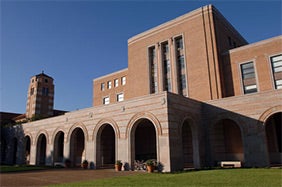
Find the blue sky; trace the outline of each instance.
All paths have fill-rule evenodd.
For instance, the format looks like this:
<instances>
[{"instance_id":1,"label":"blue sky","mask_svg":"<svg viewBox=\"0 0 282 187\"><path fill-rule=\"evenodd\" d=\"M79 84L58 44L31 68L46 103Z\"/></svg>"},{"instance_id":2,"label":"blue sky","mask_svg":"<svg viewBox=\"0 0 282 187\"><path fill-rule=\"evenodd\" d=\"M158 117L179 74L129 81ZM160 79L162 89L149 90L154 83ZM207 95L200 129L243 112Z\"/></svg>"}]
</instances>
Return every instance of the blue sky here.
<instances>
[{"instance_id":1,"label":"blue sky","mask_svg":"<svg viewBox=\"0 0 282 187\"><path fill-rule=\"evenodd\" d=\"M67 110L71 111L92 106L92 83L93 79L103 75L108 74L127 67L127 40L131 37L158 25L182 15L207 4L213 4L240 33L250 43L281 35L281 1L266 0L262 1L229 1L225 0L211 1L164 1L160 0L150 1L141 0L129 1L78 1L74 0L70 1L43 1L37 0L31 1L1 0L1 26L0 50L1 62L1 107L0 111L24 113L26 104L27 92L30 77L43 71L54 78L55 90L55 109Z\"/></svg>"}]
</instances>

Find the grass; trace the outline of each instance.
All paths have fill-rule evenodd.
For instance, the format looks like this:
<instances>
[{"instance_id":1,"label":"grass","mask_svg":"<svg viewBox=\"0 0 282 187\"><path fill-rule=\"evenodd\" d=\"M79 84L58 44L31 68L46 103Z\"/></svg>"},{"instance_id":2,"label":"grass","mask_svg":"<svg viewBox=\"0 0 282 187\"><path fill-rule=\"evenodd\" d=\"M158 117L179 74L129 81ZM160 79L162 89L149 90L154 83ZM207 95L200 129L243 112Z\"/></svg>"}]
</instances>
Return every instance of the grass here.
<instances>
[{"instance_id":1,"label":"grass","mask_svg":"<svg viewBox=\"0 0 282 187\"><path fill-rule=\"evenodd\" d=\"M145 186L176 187L183 186L187 187L191 186L214 187L226 186L233 187L243 186L250 187L282 187L282 169L218 169L216 170L205 170L184 172L174 173L163 173L143 174L139 174L131 176L117 177L109 179L103 179L88 181L79 182L57 185L52 185L62 187L69 186L81 186L79 187L88 186L122 186L126 187L135 186Z\"/></svg>"},{"instance_id":2,"label":"grass","mask_svg":"<svg viewBox=\"0 0 282 187\"><path fill-rule=\"evenodd\" d=\"M18 172L23 171L29 171L40 170L47 169L47 167L32 166L28 165L29 166L21 165L17 166L1 165L0 168L0 173ZM48 168L50 168L49 166Z\"/></svg>"}]
</instances>

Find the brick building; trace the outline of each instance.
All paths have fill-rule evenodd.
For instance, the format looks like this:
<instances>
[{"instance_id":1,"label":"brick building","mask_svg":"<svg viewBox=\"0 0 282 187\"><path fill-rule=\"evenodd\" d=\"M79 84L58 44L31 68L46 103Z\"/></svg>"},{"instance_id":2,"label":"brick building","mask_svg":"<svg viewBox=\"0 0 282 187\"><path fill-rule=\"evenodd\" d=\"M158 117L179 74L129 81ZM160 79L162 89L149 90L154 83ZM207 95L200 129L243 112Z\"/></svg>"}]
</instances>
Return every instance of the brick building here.
<instances>
[{"instance_id":1,"label":"brick building","mask_svg":"<svg viewBox=\"0 0 282 187\"><path fill-rule=\"evenodd\" d=\"M30 164L52 165L69 158L73 166L79 165L84 158L93 163L98 168L114 165L115 160L121 160L133 170L134 160L156 159L163 165L163 171L174 171L191 167L198 168L217 165L220 161L240 161L244 167L262 167L281 163L281 157L282 67L282 35L255 43L249 44L221 14L214 6L207 5L128 39L128 68L93 80L93 107L66 113L64 115L22 124L23 135L14 138L25 140L18 144L17 154L19 162L26 155Z\"/></svg>"}]
</instances>

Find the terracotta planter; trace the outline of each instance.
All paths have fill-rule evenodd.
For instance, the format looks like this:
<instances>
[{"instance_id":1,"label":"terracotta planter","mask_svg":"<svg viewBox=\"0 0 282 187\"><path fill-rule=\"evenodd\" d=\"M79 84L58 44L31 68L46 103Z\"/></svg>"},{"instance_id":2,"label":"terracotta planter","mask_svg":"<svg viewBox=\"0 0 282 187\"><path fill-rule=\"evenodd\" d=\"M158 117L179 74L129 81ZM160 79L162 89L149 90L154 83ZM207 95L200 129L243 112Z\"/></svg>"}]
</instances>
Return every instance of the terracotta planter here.
<instances>
[{"instance_id":1,"label":"terracotta planter","mask_svg":"<svg viewBox=\"0 0 282 187\"><path fill-rule=\"evenodd\" d=\"M82 165L83 169L88 169L88 163L83 163Z\"/></svg>"},{"instance_id":2,"label":"terracotta planter","mask_svg":"<svg viewBox=\"0 0 282 187\"><path fill-rule=\"evenodd\" d=\"M152 166L148 165L147 167L147 171L150 173L154 172L155 166Z\"/></svg>"},{"instance_id":3,"label":"terracotta planter","mask_svg":"<svg viewBox=\"0 0 282 187\"><path fill-rule=\"evenodd\" d=\"M115 168L116 171L121 171L122 165L117 165L116 163Z\"/></svg>"}]
</instances>

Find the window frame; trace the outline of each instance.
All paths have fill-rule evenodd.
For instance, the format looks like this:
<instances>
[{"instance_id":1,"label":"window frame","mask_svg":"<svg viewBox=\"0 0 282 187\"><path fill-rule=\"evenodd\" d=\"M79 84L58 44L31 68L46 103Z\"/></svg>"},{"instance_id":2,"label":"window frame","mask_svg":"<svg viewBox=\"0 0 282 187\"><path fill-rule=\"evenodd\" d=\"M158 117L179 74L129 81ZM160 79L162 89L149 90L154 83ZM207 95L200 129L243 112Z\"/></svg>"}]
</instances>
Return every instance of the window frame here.
<instances>
[{"instance_id":1,"label":"window frame","mask_svg":"<svg viewBox=\"0 0 282 187\"><path fill-rule=\"evenodd\" d=\"M282 89L282 88L277 88L275 77L275 73L277 72L274 72L273 63L272 58L274 57L281 56L282 58L282 53L276 53L278 54L269 55L268 61L269 59L269 65L271 73L271 77L273 89L276 90Z\"/></svg>"},{"instance_id":2,"label":"window frame","mask_svg":"<svg viewBox=\"0 0 282 187\"><path fill-rule=\"evenodd\" d=\"M255 59L252 59L239 63L239 74L240 78L241 90L242 95L253 94L258 93L259 91L258 77L256 76L258 76L256 68L256 63ZM245 92L245 88L243 76L242 65L247 64L249 63L253 63L254 72L255 76L254 75L256 88L257 89L256 92L247 93Z\"/></svg>"}]
</instances>

